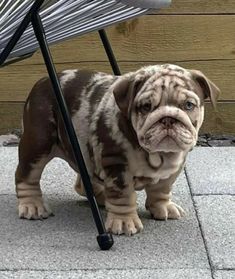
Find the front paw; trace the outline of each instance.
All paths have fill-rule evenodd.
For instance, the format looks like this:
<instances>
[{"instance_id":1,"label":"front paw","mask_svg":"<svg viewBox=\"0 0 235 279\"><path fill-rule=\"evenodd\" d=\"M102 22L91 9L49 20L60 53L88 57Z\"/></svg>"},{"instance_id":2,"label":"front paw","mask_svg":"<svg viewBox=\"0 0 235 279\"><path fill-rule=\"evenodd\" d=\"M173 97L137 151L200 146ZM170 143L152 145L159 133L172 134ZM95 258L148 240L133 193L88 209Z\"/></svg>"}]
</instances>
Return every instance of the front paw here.
<instances>
[{"instance_id":1,"label":"front paw","mask_svg":"<svg viewBox=\"0 0 235 279\"><path fill-rule=\"evenodd\" d=\"M135 234L140 231L143 230L143 226L141 221L137 214L138 213L126 214L124 215L120 214L116 214L109 212L108 213L106 221L105 226L107 230L108 231L114 234L120 235L123 234L130 236Z\"/></svg>"},{"instance_id":2,"label":"front paw","mask_svg":"<svg viewBox=\"0 0 235 279\"><path fill-rule=\"evenodd\" d=\"M149 210L152 215L154 219L164 220L171 219L179 219L184 216L185 216L185 211L179 206L173 202L169 201L158 201L160 202L156 202Z\"/></svg>"},{"instance_id":3,"label":"front paw","mask_svg":"<svg viewBox=\"0 0 235 279\"><path fill-rule=\"evenodd\" d=\"M19 198L19 204L18 208L19 212L19 217L22 218L30 220L45 219L49 217L49 216L53 216L53 214L49 207L44 203L41 197L29 197L25 198Z\"/></svg>"}]
</instances>

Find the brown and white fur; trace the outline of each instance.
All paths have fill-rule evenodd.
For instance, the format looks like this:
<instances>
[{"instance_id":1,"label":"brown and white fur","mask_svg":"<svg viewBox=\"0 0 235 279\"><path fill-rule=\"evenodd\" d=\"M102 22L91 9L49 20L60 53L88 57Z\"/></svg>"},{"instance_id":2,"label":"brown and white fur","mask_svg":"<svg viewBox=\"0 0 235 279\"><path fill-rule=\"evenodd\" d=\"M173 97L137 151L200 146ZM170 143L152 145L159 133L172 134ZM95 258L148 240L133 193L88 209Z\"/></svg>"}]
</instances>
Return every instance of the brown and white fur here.
<instances>
[{"instance_id":1,"label":"brown and white fur","mask_svg":"<svg viewBox=\"0 0 235 279\"><path fill-rule=\"evenodd\" d=\"M135 72L128 73L119 77L101 73L85 71L69 70L62 72L59 76L61 84L88 170L98 202L105 205L107 212L106 228L114 234L123 234L132 235L144 228L137 214L136 201L136 190L145 189L147 195L146 207L155 219L180 218L184 213L183 209L171 201L171 189L174 182L184 165L187 153L195 146L199 129L202 124L204 116L204 99L209 97L215 107L219 91L217 87L199 71L184 69L178 66L166 64L144 67ZM74 162L72 151L66 135L60 114L58 110L49 79L45 77L34 86L25 104L23 120L24 131L19 146L19 163L16 173L16 190L19 201L19 217L29 219L38 219L47 218L51 213L48 207L44 204L40 187L40 180L42 172L47 163L55 157L64 158L78 174L75 190L85 196L83 185L77 167Z\"/></svg>"}]
</instances>

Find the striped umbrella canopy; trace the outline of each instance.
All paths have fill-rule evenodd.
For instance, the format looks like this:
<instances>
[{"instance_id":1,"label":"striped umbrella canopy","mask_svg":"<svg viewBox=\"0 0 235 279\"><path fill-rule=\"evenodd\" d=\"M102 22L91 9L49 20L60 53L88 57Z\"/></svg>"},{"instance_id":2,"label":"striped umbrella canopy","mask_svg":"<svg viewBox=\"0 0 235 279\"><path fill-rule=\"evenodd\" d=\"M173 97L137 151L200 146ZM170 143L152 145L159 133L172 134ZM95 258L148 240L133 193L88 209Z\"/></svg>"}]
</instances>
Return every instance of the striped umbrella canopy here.
<instances>
[{"instance_id":1,"label":"striped umbrella canopy","mask_svg":"<svg viewBox=\"0 0 235 279\"><path fill-rule=\"evenodd\" d=\"M148 13L152 9L159 9L170 4L171 0L85 0L45 0L40 12L40 16L44 26L47 38L49 44L54 44L76 36L100 29L119 22ZM33 0L0 0L0 54L5 47L24 17L31 7L34 2ZM38 43L34 35L33 27L30 24L17 44L10 54L9 58L19 57L34 52L39 48Z\"/></svg>"}]
</instances>

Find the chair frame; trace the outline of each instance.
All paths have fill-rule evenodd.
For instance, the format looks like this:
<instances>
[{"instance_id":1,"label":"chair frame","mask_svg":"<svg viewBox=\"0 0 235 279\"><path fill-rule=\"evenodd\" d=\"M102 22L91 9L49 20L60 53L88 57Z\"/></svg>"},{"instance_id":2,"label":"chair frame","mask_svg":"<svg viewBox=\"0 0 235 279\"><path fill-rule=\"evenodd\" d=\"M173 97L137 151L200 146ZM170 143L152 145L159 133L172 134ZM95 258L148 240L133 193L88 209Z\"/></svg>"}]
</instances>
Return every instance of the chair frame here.
<instances>
[{"instance_id":1,"label":"chair frame","mask_svg":"<svg viewBox=\"0 0 235 279\"><path fill-rule=\"evenodd\" d=\"M84 185L85 190L92 212L93 216L98 232L97 241L102 251L103 250L108 250L112 247L114 243L112 235L106 231L103 220L101 215L94 195L92 186L82 153L80 147L64 97L52 58L42 22L40 17L39 12L44 0L36 0L28 12L10 40L0 55L0 68L7 65L29 57L34 53L28 54L21 57L12 59L7 61L9 55L30 23L31 22L42 53L49 77L51 81L54 92L57 102L64 124L73 152L75 161L77 165ZM121 73L116 60L107 36L103 29L98 31L110 63L114 74L119 76Z\"/></svg>"}]
</instances>

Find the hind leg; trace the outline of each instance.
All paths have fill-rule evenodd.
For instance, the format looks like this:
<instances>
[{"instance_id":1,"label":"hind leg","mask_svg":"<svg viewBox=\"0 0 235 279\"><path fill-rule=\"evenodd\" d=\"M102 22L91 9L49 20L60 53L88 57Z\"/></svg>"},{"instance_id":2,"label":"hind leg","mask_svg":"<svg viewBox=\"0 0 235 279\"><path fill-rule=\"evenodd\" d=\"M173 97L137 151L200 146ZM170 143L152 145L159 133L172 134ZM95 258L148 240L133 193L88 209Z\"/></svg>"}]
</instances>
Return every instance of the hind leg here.
<instances>
[{"instance_id":1,"label":"hind leg","mask_svg":"<svg viewBox=\"0 0 235 279\"><path fill-rule=\"evenodd\" d=\"M48 206L44 202L42 196L42 192L40 186L40 180L41 174L46 164L49 160L45 156L45 158L41 157L40 159L34 160L34 158L30 161L25 161L21 159L16 171L16 189L18 200L18 210L20 218L31 219L39 219L48 218L52 213Z\"/></svg>"},{"instance_id":2,"label":"hind leg","mask_svg":"<svg viewBox=\"0 0 235 279\"><path fill-rule=\"evenodd\" d=\"M52 159L50 147L43 142L39 143L35 142L32 137L28 139L27 135L24 135L20 142L19 149L19 163L17 168L15 177L16 185L16 191L18 199L19 205L18 204L19 216L20 218L33 219L40 219L47 218L52 213L48 206L44 203L42 196L42 192L40 186L40 179L44 168L48 162Z\"/></svg>"},{"instance_id":3,"label":"hind leg","mask_svg":"<svg viewBox=\"0 0 235 279\"><path fill-rule=\"evenodd\" d=\"M101 206L104 206L105 204L105 197L104 186L103 181L95 177L91 178L91 180L93 188L94 194L96 198L97 203ZM76 182L74 187L76 192L82 196L86 197L86 195L83 183L81 179L81 178L80 174L78 174Z\"/></svg>"},{"instance_id":4,"label":"hind leg","mask_svg":"<svg viewBox=\"0 0 235 279\"><path fill-rule=\"evenodd\" d=\"M40 186L40 180L43 170L46 165L53 157L53 146L55 146L57 135L53 120L50 116L50 112L44 108L36 108L32 106L32 108L27 104L24 113L24 131L19 146L19 163L15 174L16 190L18 202L19 217L29 219L40 219L47 218L52 213L48 207L44 202L42 196L42 192ZM45 119L41 119L42 115L46 117Z\"/></svg>"}]
</instances>

